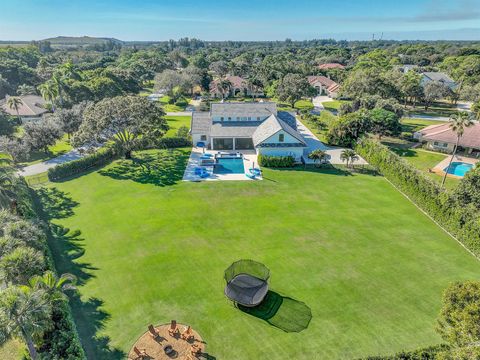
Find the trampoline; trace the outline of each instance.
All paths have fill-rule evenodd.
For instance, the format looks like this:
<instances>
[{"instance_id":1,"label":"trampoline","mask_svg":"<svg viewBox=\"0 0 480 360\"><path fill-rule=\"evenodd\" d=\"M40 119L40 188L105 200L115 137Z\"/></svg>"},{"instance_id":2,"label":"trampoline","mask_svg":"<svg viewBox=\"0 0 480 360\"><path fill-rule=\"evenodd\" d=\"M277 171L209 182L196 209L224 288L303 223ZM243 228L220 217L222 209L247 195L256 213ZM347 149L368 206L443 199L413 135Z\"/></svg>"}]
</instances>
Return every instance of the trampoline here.
<instances>
[{"instance_id":1,"label":"trampoline","mask_svg":"<svg viewBox=\"0 0 480 360\"><path fill-rule=\"evenodd\" d=\"M240 260L233 263L225 272L225 279L226 283L225 290L225 294L229 299L238 304L248 307L254 307L260 304L268 293L268 280L270 273L268 268L262 264L252 260Z\"/></svg>"}]
</instances>

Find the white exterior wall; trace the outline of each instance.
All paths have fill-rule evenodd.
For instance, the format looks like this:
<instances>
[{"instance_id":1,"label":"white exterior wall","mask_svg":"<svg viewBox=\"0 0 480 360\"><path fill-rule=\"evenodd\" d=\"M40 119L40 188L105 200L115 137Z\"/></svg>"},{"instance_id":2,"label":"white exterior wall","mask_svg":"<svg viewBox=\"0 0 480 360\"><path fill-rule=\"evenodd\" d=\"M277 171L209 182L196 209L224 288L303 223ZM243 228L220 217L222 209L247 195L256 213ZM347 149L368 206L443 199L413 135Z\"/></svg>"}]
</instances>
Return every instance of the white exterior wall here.
<instances>
[{"instance_id":1,"label":"white exterior wall","mask_svg":"<svg viewBox=\"0 0 480 360\"><path fill-rule=\"evenodd\" d=\"M207 140L201 140L201 135L203 134L192 134L192 140L193 146L197 146L195 145L199 142L206 142L204 143L208 146L210 144L210 140L208 134L207 136ZM205 133L204 135L206 135Z\"/></svg>"},{"instance_id":2,"label":"white exterior wall","mask_svg":"<svg viewBox=\"0 0 480 360\"><path fill-rule=\"evenodd\" d=\"M271 156L295 156L296 161L300 161L300 159L303 154L304 147L257 147L257 152L264 155ZM262 144L277 144L288 143L286 144L300 143L300 141L283 130L281 130L269 138L262 142ZM279 141L279 137L280 133L284 135L284 141L282 142Z\"/></svg>"}]
</instances>

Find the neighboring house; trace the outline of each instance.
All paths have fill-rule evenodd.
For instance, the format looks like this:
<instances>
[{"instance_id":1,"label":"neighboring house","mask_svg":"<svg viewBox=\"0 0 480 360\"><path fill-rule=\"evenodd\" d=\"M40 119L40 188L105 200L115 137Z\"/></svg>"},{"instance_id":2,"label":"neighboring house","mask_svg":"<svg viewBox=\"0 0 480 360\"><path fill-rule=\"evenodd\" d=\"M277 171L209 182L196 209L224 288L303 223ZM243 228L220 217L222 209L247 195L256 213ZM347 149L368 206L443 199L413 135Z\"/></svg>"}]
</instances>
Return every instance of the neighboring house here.
<instances>
[{"instance_id":1,"label":"neighboring house","mask_svg":"<svg viewBox=\"0 0 480 360\"><path fill-rule=\"evenodd\" d=\"M259 154L275 156L293 156L299 162L307 145L303 137L297 130L296 119L293 113L278 111L275 102L232 103L212 103L210 112L192 112L191 133L194 145L200 142L205 143L210 150L231 151L251 150Z\"/></svg>"},{"instance_id":2,"label":"neighboring house","mask_svg":"<svg viewBox=\"0 0 480 360\"><path fill-rule=\"evenodd\" d=\"M308 76L307 79L311 86L313 86L317 91L317 95L327 95L333 98L336 97L341 86L334 81L324 76Z\"/></svg>"},{"instance_id":3,"label":"neighboring house","mask_svg":"<svg viewBox=\"0 0 480 360\"><path fill-rule=\"evenodd\" d=\"M231 83L231 87L229 92L225 97L242 95L251 96L262 96L264 95L263 91L259 90L257 92L253 92L248 86L248 84L246 80L238 76L233 76L227 75L225 78L213 80L210 84L209 91L210 89L210 94L214 97L219 98L223 97L222 91L218 88L218 84L223 80L227 80Z\"/></svg>"},{"instance_id":4,"label":"neighboring house","mask_svg":"<svg viewBox=\"0 0 480 360\"><path fill-rule=\"evenodd\" d=\"M322 70L337 69L345 69L345 66L341 64L337 63L324 63L326 64L322 64L318 65L318 68Z\"/></svg>"},{"instance_id":5,"label":"neighboring house","mask_svg":"<svg viewBox=\"0 0 480 360\"><path fill-rule=\"evenodd\" d=\"M425 86L429 83L435 82L443 84L453 90L457 88L458 84L446 74L441 72L422 72L421 86Z\"/></svg>"},{"instance_id":6,"label":"neighboring house","mask_svg":"<svg viewBox=\"0 0 480 360\"><path fill-rule=\"evenodd\" d=\"M45 107L45 102L43 98L39 96L33 95L28 95L26 96L18 96L23 101L20 105L18 110L18 114L22 120L22 122L26 122L34 120L38 120L42 118L43 114L49 111ZM7 103L9 96L7 95L5 99L0 102L0 106L4 111L13 116L17 116L17 111L14 109L10 109Z\"/></svg>"},{"instance_id":7,"label":"neighboring house","mask_svg":"<svg viewBox=\"0 0 480 360\"><path fill-rule=\"evenodd\" d=\"M429 126L413 134L414 138L422 142L426 143L426 148L447 153L452 153L457 140L457 136L455 132L451 130L449 123L441 123L443 124ZM465 128L463 136L460 139L459 144L460 150L464 150L468 154L475 152L480 152L480 123L476 122L475 124L469 127Z\"/></svg>"}]
</instances>

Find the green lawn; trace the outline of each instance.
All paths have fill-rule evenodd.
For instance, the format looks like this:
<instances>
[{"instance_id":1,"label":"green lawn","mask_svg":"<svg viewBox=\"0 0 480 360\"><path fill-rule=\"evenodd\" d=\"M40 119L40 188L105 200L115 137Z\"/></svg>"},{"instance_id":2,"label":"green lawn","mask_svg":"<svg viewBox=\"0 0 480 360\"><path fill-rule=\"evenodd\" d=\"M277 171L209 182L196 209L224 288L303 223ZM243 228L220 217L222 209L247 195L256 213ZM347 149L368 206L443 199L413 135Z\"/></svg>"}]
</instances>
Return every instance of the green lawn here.
<instances>
[{"instance_id":1,"label":"green lawn","mask_svg":"<svg viewBox=\"0 0 480 360\"><path fill-rule=\"evenodd\" d=\"M453 114L455 114L458 110L455 104L451 104L450 102L436 102L430 106L427 111L423 106L417 106L416 108L407 110L412 114L415 115L415 114L420 115L427 115L437 117L449 117Z\"/></svg>"},{"instance_id":2,"label":"green lawn","mask_svg":"<svg viewBox=\"0 0 480 360\"><path fill-rule=\"evenodd\" d=\"M191 124L191 116L165 116L165 118L170 128L166 134L165 136L171 137L172 136L176 136L176 133L178 129L182 126L186 126L186 127L190 128Z\"/></svg>"},{"instance_id":3,"label":"green lawn","mask_svg":"<svg viewBox=\"0 0 480 360\"><path fill-rule=\"evenodd\" d=\"M11 340L9 341L8 341L0 347L0 359L18 360L23 358L25 347L20 341L16 340Z\"/></svg>"},{"instance_id":4,"label":"green lawn","mask_svg":"<svg viewBox=\"0 0 480 360\"><path fill-rule=\"evenodd\" d=\"M66 133L62 139L58 140L56 144L49 147L49 151L46 153L42 151L36 151L31 153L29 160L20 164L22 166L27 166L42 162L56 157L64 154L73 149L68 139Z\"/></svg>"},{"instance_id":5,"label":"green lawn","mask_svg":"<svg viewBox=\"0 0 480 360\"><path fill-rule=\"evenodd\" d=\"M150 151L137 156L136 163L122 161L66 182L55 184L40 192L47 216L57 225L69 228L71 232L55 227L50 242L59 272L72 272L78 276L81 298L73 300L74 316L90 359L121 359L150 323L166 323L173 319L193 326L206 341L208 353L218 359L350 359L373 354L385 354L439 343L440 339L434 329L441 302L441 293L451 281L479 278L480 264L380 176L348 175L340 170L265 170L263 181L187 183L180 181L189 150L172 151ZM223 272L232 262L243 258L251 258L265 263L271 270L270 289L282 305L267 322L264 313L246 313L233 307L223 294ZM306 307L310 307L313 317L307 328L300 333L282 331L297 325L298 315Z\"/></svg>"},{"instance_id":6,"label":"green lawn","mask_svg":"<svg viewBox=\"0 0 480 360\"><path fill-rule=\"evenodd\" d=\"M326 110L333 111L338 111L342 103L345 103L349 101L333 100L333 101L323 102L322 104Z\"/></svg>"}]
</instances>

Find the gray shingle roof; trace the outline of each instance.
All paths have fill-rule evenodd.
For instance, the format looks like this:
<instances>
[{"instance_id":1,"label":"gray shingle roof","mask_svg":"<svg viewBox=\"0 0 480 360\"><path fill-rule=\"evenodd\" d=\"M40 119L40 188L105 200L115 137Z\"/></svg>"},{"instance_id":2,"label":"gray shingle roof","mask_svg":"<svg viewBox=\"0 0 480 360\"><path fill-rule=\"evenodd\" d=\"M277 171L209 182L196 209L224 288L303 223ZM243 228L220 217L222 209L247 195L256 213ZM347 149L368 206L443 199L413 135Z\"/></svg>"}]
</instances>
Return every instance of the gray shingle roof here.
<instances>
[{"instance_id":1,"label":"gray shingle roof","mask_svg":"<svg viewBox=\"0 0 480 360\"><path fill-rule=\"evenodd\" d=\"M261 123L257 128L252 137L254 146L258 146L264 141L281 130L283 130L290 135L299 141L299 144L302 144L302 146L306 146L305 140L302 135L295 130L285 122L274 115L271 115L268 119Z\"/></svg>"},{"instance_id":2,"label":"gray shingle roof","mask_svg":"<svg viewBox=\"0 0 480 360\"><path fill-rule=\"evenodd\" d=\"M292 129L297 130L297 126L296 117L294 112L280 111L279 111L277 115L278 118L288 124Z\"/></svg>"},{"instance_id":3,"label":"gray shingle roof","mask_svg":"<svg viewBox=\"0 0 480 360\"><path fill-rule=\"evenodd\" d=\"M223 103L211 103L211 116L231 116L246 117L250 116L253 117L262 116L266 117L272 114L277 114L277 108L276 103L272 102L250 102L242 103L227 102Z\"/></svg>"},{"instance_id":4,"label":"gray shingle roof","mask_svg":"<svg viewBox=\"0 0 480 360\"><path fill-rule=\"evenodd\" d=\"M193 112L192 114L191 127L191 133L194 134L200 134L205 135L210 133L210 129L212 124L211 118L209 112Z\"/></svg>"},{"instance_id":5,"label":"gray shingle roof","mask_svg":"<svg viewBox=\"0 0 480 360\"><path fill-rule=\"evenodd\" d=\"M424 72L423 75L424 75L433 81L446 82L456 82L444 73L440 72Z\"/></svg>"}]
</instances>

